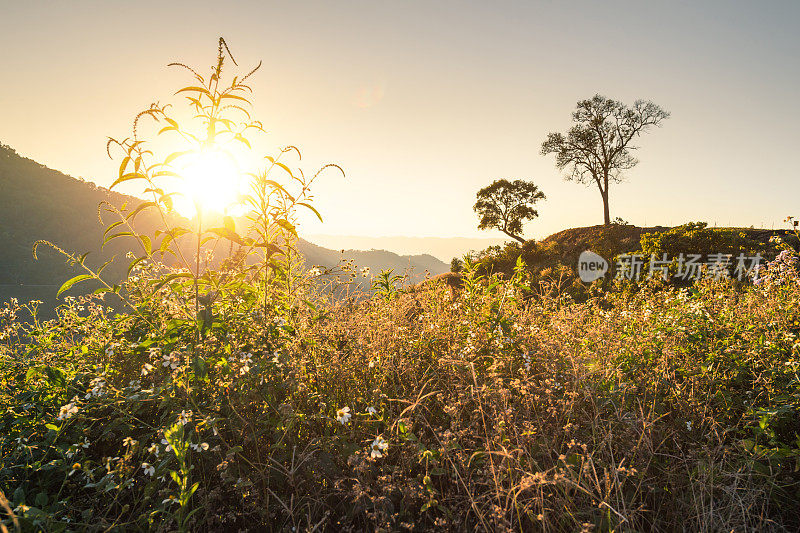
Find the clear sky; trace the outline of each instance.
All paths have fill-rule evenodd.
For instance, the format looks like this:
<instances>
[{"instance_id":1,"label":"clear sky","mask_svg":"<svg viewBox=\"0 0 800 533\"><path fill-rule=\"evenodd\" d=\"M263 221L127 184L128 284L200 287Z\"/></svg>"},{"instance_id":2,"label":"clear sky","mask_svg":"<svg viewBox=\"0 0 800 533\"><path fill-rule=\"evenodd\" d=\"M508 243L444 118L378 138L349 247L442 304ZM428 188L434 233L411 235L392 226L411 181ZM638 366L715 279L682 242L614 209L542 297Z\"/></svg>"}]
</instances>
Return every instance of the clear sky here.
<instances>
[{"instance_id":1,"label":"clear sky","mask_svg":"<svg viewBox=\"0 0 800 533\"><path fill-rule=\"evenodd\" d=\"M538 219L525 227L527 237L541 237L564 228L602 223L602 207L598 191L562 180L551 158L538 155L547 132L567 129L575 102L598 93L630 103L637 97L652 100L672 113L670 120L640 140L639 165L628 174L628 181L611 189L611 215L639 225L672 225L698 219L722 225L781 227L785 215L800 215L800 177L795 159L800 141L800 2L428 2L269 2L132 2L110 1L45 2L0 0L0 42L4 55L0 79L0 141L53 168L109 186L118 166L105 155L106 136L127 136L133 115L154 100L166 101L187 77L165 65L175 59L208 71L214 57L217 37L224 36L242 66L265 61L254 81L255 117L263 121L275 145L295 144L303 150L305 168L334 161L347 170L346 180L332 173L316 187L317 205L326 219L325 225L307 223L305 232L348 235L497 236L476 230L475 191L497 178L532 179L548 196Z\"/></svg>"}]
</instances>

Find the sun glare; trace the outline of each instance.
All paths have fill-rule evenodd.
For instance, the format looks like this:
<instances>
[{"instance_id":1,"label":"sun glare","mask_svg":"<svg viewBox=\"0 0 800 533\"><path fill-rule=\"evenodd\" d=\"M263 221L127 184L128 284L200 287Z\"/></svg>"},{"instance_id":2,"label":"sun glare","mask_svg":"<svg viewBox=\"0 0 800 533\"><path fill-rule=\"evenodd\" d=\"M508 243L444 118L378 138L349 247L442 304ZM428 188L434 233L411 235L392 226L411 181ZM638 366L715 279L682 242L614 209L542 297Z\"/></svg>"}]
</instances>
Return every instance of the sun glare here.
<instances>
[{"instance_id":1,"label":"sun glare","mask_svg":"<svg viewBox=\"0 0 800 533\"><path fill-rule=\"evenodd\" d=\"M177 187L178 194L174 196L174 207L181 214L188 217L196 216L198 208L204 212L214 212L224 214L237 214L241 196L244 191L244 175L236 161L232 155L220 150L205 150L197 153L188 154L182 158L183 165L179 165L178 173L182 178Z\"/></svg>"}]
</instances>

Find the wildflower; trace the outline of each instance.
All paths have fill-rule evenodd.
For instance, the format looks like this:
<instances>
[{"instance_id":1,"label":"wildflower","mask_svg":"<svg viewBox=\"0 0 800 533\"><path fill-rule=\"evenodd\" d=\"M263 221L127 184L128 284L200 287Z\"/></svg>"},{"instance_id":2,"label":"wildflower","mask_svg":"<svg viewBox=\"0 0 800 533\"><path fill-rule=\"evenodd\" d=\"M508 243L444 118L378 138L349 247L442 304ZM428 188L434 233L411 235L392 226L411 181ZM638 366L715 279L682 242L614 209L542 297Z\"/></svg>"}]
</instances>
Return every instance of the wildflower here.
<instances>
[{"instance_id":1,"label":"wildflower","mask_svg":"<svg viewBox=\"0 0 800 533\"><path fill-rule=\"evenodd\" d=\"M154 466L146 462L143 462L141 466L145 474L151 477L155 474L155 470Z\"/></svg>"},{"instance_id":2,"label":"wildflower","mask_svg":"<svg viewBox=\"0 0 800 533\"><path fill-rule=\"evenodd\" d=\"M148 452L158 456L159 452L159 448L157 443L151 443L147 450Z\"/></svg>"},{"instance_id":3,"label":"wildflower","mask_svg":"<svg viewBox=\"0 0 800 533\"><path fill-rule=\"evenodd\" d=\"M686 424L686 429L690 431L692 430L692 423L691 421L687 421Z\"/></svg>"},{"instance_id":4,"label":"wildflower","mask_svg":"<svg viewBox=\"0 0 800 533\"><path fill-rule=\"evenodd\" d=\"M162 501L162 504L167 504L178 503L178 499L174 496L170 495L172 496L170 496Z\"/></svg>"},{"instance_id":5,"label":"wildflower","mask_svg":"<svg viewBox=\"0 0 800 533\"><path fill-rule=\"evenodd\" d=\"M105 350L105 355L108 357L113 357L114 355L114 350L112 346L108 346Z\"/></svg>"},{"instance_id":6,"label":"wildflower","mask_svg":"<svg viewBox=\"0 0 800 533\"><path fill-rule=\"evenodd\" d=\"M142 376L146 376L149 373L153 371L155 367L149 363L145 363L142 368L141 373Z\"/></svg>"},{"instance_id":7,"label":"wildflower","mask_svg":"<svg viewBox=\"0 0 800 533\"><path fill-rule=\"evenodd\" d=\"M530 353L526 352L527 353L523 353L523 356L525 369L529 371L531 366L531 358Z\"/></svg>"},{"instance_id":8,"label":"wildflower","mask_svg":"<svg viewBox=\"0 0 800 533\"><path fill-rule=\"evenodd\" d=\"M123 440L123 446L131 446L131 447L137 444L139 442L129 436Z\"/></svg>"},{"instance_id":9,"label":"wildflower","mask_svg":"<svg viewBox=\"0 0 800 533\"><path fill-rule=\"evenodd\" d=\"M187 410L182 410L179 416L178 417L178 421L181 425L185 425L191 421L193 414L191 410L185 411Z\"/></svg>"},{"instance_id":10,"label":"wildflower","mask_svg":"<svg viewBox=\"0 0 800 533\"><path fill-rule=\"evenodd\" d=\"M170 452L172 450L172 446L170 445L166 439L162 439L161 442L161 444L165 446L165 450L166 452Z\"/></svg>"},{"instance_id":11,"label":"wildflower","mask_svg":"<svg viewBox=\"0 0 800 533\"><path fill-rule=\"evenodd\" d=\"M198 444L190 443L189 446L194 450L198 452L205 451L209 449L209 445L205 442Z\"/></svg>"},{"instance_id":12,"label":"wildflower","mask_svg":"<svg viewBox=\"0 0 800 533\"><path fill-rule=\"evenodd\" d=\"M74 403L69 403L61 407L57 419L60 420L64 420L69 418L76 414L79 410L76 404Z\"/></svg>"},{"instance_id":13,"label":"wildflower","mask_svg":"<svg viewBox=\"0 0 800 533\"><path fill-rule=\"evenodd\" d=\"M313 277L316 277L321 275L322 273L321 269L317 268L319 267L315 267L309 270L309 275Z\"/></svg>"},{"instance_id":14,"label":"wildflower","mask_svg":"<svg viewBox=\"0 0 800 533\"><path fill-rule=\"evenodd\" d=\"M360 272L361 272L362 277L368 277L370 274L370 268L368 267L363 267Z\"/></svg>"},{"instance_id":15,"label":"wildflower","mask_svg":"<svg viewBox=\"0 0 800 533\"><path fill-rule=\"evenodd\" d=\"M336 418L342 425L346 425L349 421L352 415L350 413L350 408L347 406L337 410Z\"/></svg>"},{"instance_id":16,"label":"wildflower","mask_svg":"<svg viewBox=\"0 0 800 533\"><path fill-rule=\"evenodd\" d=\"M273 320L276 325L280 327L285 326L287 323L286 319L283 317L275 317L274 320Z\"/></svg>"},{"instance_id":17,"label":"wildflower","mask_svg":"<svg viewBox=\"0 0 800 533\"><path fill-rule=\"evenodd\" d=\"M239 375L243 375L250 371L250 366L252 363L252 355L249 353L241 353L240 359L243 364L239 371Z\"/></svg>"},{"instance_id":18,"label":"wildflower","mask_svg":"<svg viewBox=\"0 0 800 533\"><path fill-rule=\"evenodd\" d=\"M371 446L371 451L370 455L374 458L379 458L383 457L385 451L388 449L389 445L381 436L377 436L373 442Z\"/></svg>"},{"instance_id":19,"label":"wildflower","mask_svg":"<svg viewBox=\"0 0 800 533\"><path fill-rule=\"evenodd\" d=\"M366 410L368 414L372 415L376 415L377 413L377 411L375 407L371 406L366 409Z\"/></svg>"},{"instance_id":20,"label":"wildflower","mask_svg":"<svg viewBox=\"0 0 800 533\"><path fill-rule=\"evenodd\" d=\"M180 356L179 352L174 351L169 354L165 354L161 357L163 358L162 366L166 367L169 366L173 370L177 369L179 365L180 361Z\"/></svg>"},{"instance_id":21,"label":"wildflower","mask_svg":"<svg viewBox=\"0 0 800 533\"><path fill-rule=\"evenodd\" d=\"M98 376L90 382L91 389L87 393L84 398L89 399L93 397L99 397L105 395L106 380L102 377Z\"/></svg>"}]
</instances>

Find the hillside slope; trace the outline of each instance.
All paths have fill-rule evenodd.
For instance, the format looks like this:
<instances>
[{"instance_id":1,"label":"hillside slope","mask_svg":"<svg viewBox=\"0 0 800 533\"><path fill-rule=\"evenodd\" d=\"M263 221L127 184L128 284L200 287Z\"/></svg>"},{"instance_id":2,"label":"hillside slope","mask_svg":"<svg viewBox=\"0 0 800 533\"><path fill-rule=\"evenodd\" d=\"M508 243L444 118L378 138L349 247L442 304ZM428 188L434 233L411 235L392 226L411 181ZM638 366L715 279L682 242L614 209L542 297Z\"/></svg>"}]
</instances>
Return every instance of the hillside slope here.
<instances>
[{"instance_id":1,"label":"hillside slope","mask_svg":"<svg viewBox=\"0 0 800 533\"><path fill-rule=\"evenodd\" d=\"M40 298L52 291L76 272L60 255L51 250L40 249L39 260L34 260L31 250L34 242L41 239L50 241L68 251L80 254L89 251L87 264L95 268L115 255L123 259L132 242L119 239L111 242L101 251L103 228L97 216L98 204L103 201L119 206L126 202L135 206L141 199L114 192L89 182L74 178L19 155L11 147L0 144L0 302L12 297L23 299L31 297ZM426 270L434 275L448 270L448 265L429 255L402 256L386 251L338 251L326 249L301 240L297 247L311 265L335 266L341 259L353 259L358 266L368 266L374 271L391 268L397 272L414 271L414 277L423 277ZM144 212L137 220L137 226L145 233L152 233L157 226L155 215ZM105 272L111 280L119 280L124 274L128 262L121 260L111 265Z\"/></svg>"}]
</instances>

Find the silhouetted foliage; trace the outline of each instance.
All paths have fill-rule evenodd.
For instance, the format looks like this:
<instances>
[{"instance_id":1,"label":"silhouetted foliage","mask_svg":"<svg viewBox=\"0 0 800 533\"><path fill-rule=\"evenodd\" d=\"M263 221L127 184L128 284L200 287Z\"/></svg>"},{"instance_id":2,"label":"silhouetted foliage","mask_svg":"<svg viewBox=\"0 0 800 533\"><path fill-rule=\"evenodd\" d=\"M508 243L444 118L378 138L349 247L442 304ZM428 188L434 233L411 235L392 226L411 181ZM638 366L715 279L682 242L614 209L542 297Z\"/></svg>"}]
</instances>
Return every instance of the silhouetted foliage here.
<instances>
[{"instance_id":1,"label":"silhouetted foliage","mask_svg":"<svg viewBox=\"0 0 800 533\"><path fill-rule=\"evenodd\" d=\"M477 194L478 199L473 208L480 217L479 229L495 228L518 241L524 243L525 239L521 237L523 222L537 217L538 213L533 207L537 201L546 198L544 194L536 185L529 181L517 180L511 182L505 179L495 180L491 185L481 189Z\"/></svg>"},{"instance_id":2,"label":"silhouetted foliage","mask_svg":"<svg viewBox=\"0 0 800 533\"><path fill-rule=\"evenodd\" d=\"M567 169L569 173L565 178L583 184L595 184L601 193L604 209L604 224L609 225L611 221L609 207L609 182L621 182L623 171L633 168L638 162L631 152L637 148L631 145L632 140L654 126L658 126L671 115L651 101L636 100L632 107L596 94L593 98L578 102L572 118L575 125L566 133L549 133L541 148L542 155L556 154L556 166L560 169Z\"/></svg>"}]
</instances>

